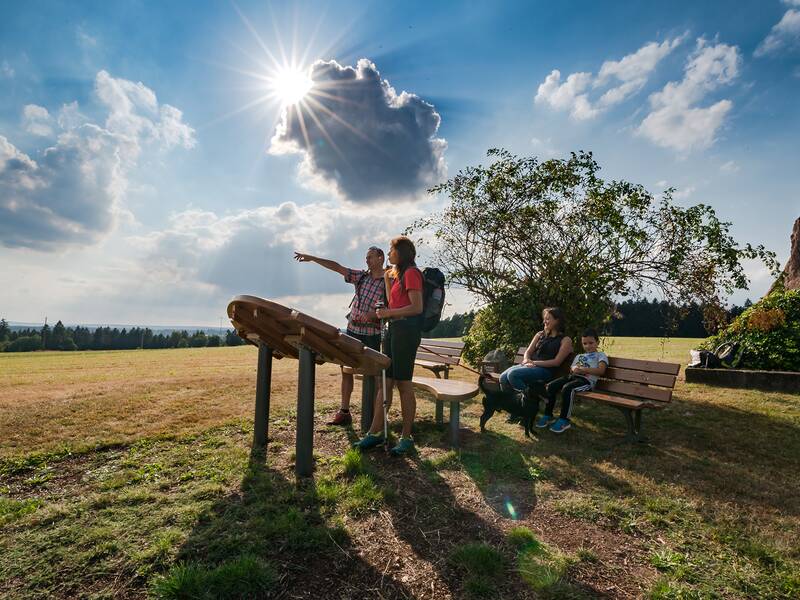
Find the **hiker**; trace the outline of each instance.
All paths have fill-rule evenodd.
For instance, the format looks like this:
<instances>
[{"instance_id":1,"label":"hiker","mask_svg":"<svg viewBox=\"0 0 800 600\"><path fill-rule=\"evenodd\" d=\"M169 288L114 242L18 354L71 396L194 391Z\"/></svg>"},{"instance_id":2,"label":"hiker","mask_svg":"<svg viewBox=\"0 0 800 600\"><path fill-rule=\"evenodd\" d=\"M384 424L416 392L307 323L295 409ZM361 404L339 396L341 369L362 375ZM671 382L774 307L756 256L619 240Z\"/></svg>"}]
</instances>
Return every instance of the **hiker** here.
<instances>
[{"instance_id":1,"label":"hiker","mask_svg":"<svg viewBox=\"0 0 800 600\"><path fill-rule=\"evenodd\" d=\"M401 456L413 449L412 431L416 410L416 400L412 382L416 352L421 340L421 326L423 306L423 276L415 263L416 251L413 242L404 235L391 240L388 261L394 267L386 272L385 283L389 300L388 308L378 309L377 314L380 319L389 319L389 325L383 352L391 358L391 364L386 370L387 394L387 411L391 404L393 386L399 390L403 424L401 437L390 453ZM383 422L383 392L380 388L375 401L374 418L369 431L354 447L365 450L384 443Z\"/></svg>"},{"instance_id":2,"label":"hiker","mask_svg":"<svg viewBox=\"0 0 800 600\"><path fill-rule=\"evenodd\" d=\"M378 301L383 302L385 298L384 267L384 251L373 245L366 253L366 270L347 268L334 261L296 252L294 258L300 262L314 262L343 276L346 282L355 285L355 294L350 305L350 311L347 316L346 334L359 340L367 347L380 351L380 324L374 308ZM341 389L341 407L327 424L347 426L353 422L350 412L350 401L354 385L354 377L352 373L347 373L342 370Z\"/></svg>"},{"instance_id":3,"label":"hiker","mask_svg":"<svg viewBox=\"0 0 800 600\"><path fill-rule=\"evenodd\" d=\"M554 379L558 368L573 350L573 346L571 338L565 335L565 321L561 309L557 307L549 307L542 310L543 330L536 333L524 354L522 363L508 368L501 374L500 379L501 388L526 393L530 385L542 388L544 384Z\"/></svg>"},{"instance_id":4,"label":"hiker","mask_svg":"<svg viewBox=\"0 0 800 600\"><path fill-rule=\"evenodd\" d=\"M549 383L546 387L548 399L544 413L534 425L538 428L546 428L550 425L550 430L560 434L570 428L571 424L570 420L575 392L588 391L593 389L600 376L604 376L609 360L605 353L598 351L599 336L596 330L589 328L583 332L581 341L584 352L575 356L570 369L570 375L559 378ZM556 420L553 416L554 409L559 392L561 392L562 402L560 417Z\"/></svg>"}]
</instances>

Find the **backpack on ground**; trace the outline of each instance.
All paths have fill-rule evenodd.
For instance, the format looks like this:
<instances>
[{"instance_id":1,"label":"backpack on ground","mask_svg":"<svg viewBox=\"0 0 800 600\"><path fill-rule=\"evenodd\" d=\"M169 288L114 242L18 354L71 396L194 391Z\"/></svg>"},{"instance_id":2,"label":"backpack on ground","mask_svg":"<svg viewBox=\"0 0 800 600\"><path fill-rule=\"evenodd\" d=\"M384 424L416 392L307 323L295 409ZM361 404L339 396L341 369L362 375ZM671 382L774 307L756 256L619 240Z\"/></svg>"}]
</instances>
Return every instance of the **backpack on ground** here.
<instances>
[{"instance_id":1,"label":"backpack on ground","mask_svg":"<svg viewBox=\"0 0 800 600\"><path fill-rule=\"evenodd\" d=\"M427 332L433 329L440 321L445 302L445 279L444 275L438 268L432 267L427 267L422 270L423 282L423 302L422 325L422 331Z\"/></svg>"}]
</instances>

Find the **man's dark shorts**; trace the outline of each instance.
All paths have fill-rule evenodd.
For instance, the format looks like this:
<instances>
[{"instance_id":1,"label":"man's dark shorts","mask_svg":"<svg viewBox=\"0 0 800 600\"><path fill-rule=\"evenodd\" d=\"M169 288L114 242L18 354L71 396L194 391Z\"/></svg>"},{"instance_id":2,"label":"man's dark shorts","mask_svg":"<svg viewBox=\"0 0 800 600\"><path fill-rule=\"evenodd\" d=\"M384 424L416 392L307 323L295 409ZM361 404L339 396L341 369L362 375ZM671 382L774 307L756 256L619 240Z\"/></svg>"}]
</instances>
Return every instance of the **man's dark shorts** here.
<instances>
[{"instance_id":1,"label":"man's dark shorts","mask_svg":"<svg viewBox=\"0 0 800 600\"><path fill-rule=\"evenodd\" d=\"M405 319L390 322L385 342L385 352L392 360L386 372L387 377L400 381L408 381L412 380L417 349L421 341L421 330L417 319Z\"/></svg>"},{"instance_id":2,"label":"man's dark shorts","mask_svg":"<svg viewBox=\"0 0 800 600\"><path fill-rule=\"evenodd\" d=\"M366 346L374 350L380 351L380 334L370 335L361 334L346 330L346 334L359 340Z\"/></svg>"}]
</instances>

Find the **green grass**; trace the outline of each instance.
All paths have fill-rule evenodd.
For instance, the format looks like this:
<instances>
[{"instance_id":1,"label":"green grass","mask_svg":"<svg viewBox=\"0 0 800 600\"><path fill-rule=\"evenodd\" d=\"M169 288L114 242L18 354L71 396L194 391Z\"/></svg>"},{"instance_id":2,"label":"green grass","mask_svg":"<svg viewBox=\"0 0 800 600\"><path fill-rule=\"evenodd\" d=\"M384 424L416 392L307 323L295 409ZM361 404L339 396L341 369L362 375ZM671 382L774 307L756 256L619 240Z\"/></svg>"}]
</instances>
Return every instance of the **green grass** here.
<instances>
[{"instance_id":1,"label":"green grass","mask_svg":"<svg viewBox=\"0 0 800 600\"><path fill-rule=\"evenodd\" d=\"M538 431L531 440L497 414L484 434L478 434L479 401L462 405L463 439L459 452L447 446L447 433L432 425L433 406L419 394L418 458L384 463L382 454L364 455L348 449L344 433L338 429L321 432L334 452L316 446L314 479L297 485L292 473L296 363L283 360L275 373L269 459L251 453L253 352L242 348L208 352L190 351L46 354L9 358L0 354L0 580L0 596L19 598L94 596L245 597L290 592L300 582L295 565L324 564L359 556L358 529L380 518L380 531L400 537L421 531L429 538L412 548L426 564L448 563L438 575L448 582L450 594L492 598L524 583L540 597L579 598L592 593L581 582L585 573L596 571L621 584L628 575L614 556L613 540L631 540L641 550L640 572L650 572L637 593L656 598L796 598L800 594L800 396L715 388L678 381L673 402L665 410L646 414L643 425L651 445L619 445L625 423L616 410L586 401L574 407L574 427L561 437ZM604 339L608 354L685 363L694 340ZM566 518L578 537L590 528L608 535L610 548L595 545L566 552L551 541L537 511L540 506ZM318 370L318 410L325 411L338 401L338 371L326 366ZM453 553L425 554L434 532L456 548ZM483 520L479 531L495 532L493 539L465 528L470 519ZM369 566L381 580L386 561ZM452 377L470 380L473 375L455 370ZM544 538L533 534L532 522L545 530ZM397 513L404 501L414 506L411 512ZM506 535L487 524L505 522ZM470 501L478 492L489 506ZM42 423L55 424L44 436Z\"/></svg>"}]
</instances>

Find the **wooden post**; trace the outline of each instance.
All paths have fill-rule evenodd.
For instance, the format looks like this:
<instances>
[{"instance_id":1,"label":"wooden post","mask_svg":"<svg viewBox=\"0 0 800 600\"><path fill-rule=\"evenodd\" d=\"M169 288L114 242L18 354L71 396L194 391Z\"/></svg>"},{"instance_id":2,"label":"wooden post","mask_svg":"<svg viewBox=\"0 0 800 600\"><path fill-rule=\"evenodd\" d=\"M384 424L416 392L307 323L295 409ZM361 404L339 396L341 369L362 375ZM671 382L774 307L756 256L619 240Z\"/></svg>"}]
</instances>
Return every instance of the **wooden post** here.
<instances>
[{"instance_id":1,"label":"wooden post","mask_svg":"<svg viewBox=\"0 0 800 600\"><path fill-rule=\"evenodd\" d=\"M268 439L268 423L270 408L271 376L272 368L272 349L263 342L259 341L258 349L257 372L253 446L260 448L266 446Z\"/></svg>"},{"instance_id":2,"label":"wooden post","mask_svg":"<svg viewBox=\"0 0 800 600\"><path fill-rule=\"evenodd\" d=\"M366 433L370 429L374 413L374 405L376 393L376 377L373 375L364 375L362 381L361 414L361 429L362 433Z\"/></svg>"},{"instance_id":3,"label":"wooden post","mask_svg":"<svg viewBox=\"0 0 800 600\"><path fill-rule=\"evenodd\" d=\"M296 476L301 477L311 476L313 470L313 444L315 368L314 351L304 346L300 346L299 357L297 416L296 449Z\"/></svg>"}]
</instances>

